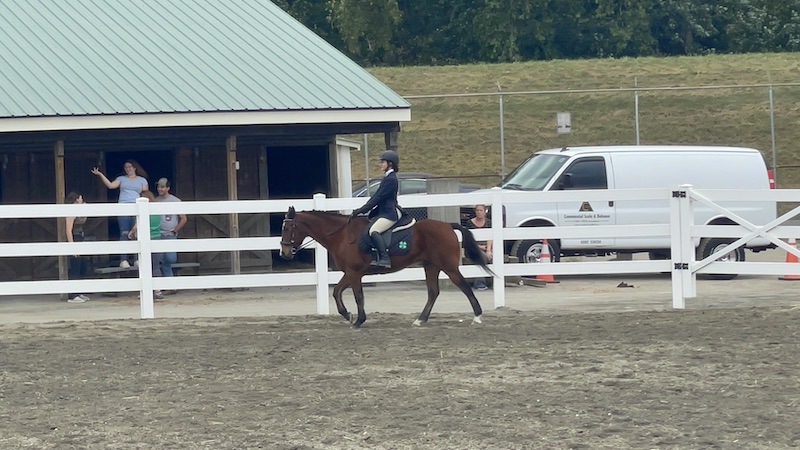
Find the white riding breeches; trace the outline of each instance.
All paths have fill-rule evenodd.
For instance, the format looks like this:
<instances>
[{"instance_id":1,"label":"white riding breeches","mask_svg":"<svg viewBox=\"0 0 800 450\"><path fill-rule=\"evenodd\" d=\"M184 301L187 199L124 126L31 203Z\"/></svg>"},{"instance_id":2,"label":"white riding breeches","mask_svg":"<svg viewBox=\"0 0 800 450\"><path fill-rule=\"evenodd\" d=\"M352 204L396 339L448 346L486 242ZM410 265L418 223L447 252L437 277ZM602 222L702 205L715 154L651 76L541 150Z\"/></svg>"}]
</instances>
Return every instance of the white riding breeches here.
<instances>
[{"instance_id":1,"label":"white riding breeches","mask_svg":"<svg viewBox=\"0 0 800 450\"><path fill-rule=\"evenodd\" d=\"M386 231L393 226L397 222L386 218L381 217L376 220L371 226L369 232L370 236L373 232L382 233Z\"/></svg>"}]
</instances>

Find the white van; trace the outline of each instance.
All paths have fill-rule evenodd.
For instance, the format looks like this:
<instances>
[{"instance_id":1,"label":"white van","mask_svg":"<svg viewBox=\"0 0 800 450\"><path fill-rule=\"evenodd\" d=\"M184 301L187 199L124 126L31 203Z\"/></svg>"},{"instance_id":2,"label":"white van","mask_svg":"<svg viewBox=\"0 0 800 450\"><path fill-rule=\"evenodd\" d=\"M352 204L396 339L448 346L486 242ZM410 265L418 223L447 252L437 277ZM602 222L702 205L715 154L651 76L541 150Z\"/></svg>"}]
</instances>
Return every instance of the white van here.
<instances>
[{"instance_id":1,"label":"white van","mask_svg":"<svg viewBox=\"0 0 800 450\"><path fill-rule=\"evenodd\" d=\"M521 164L500 183L499 187L506 190L549 191L557 190L674 188L682 184L690 184L699 189L771 189L770 178L762 155L757 149L707 146L660 145L656 146L612 146L568 147L544 150L535 153ZM595 218L601 218L585 225L619 225L665 223L669 221L668 199L661 204L635 201L521 203L507 204L504 216L506 227L572 226L579 224L584 212L590 210ZM557 262L561 256L618 254L648 252L651 259L667 259L671 256L669 236L651 238L565 239L548 242L552 259ZM724 205L751 223L764 224L776 218L776 203L766 201ZM537 240L506 242L506 253L524 262L538 262L542 243ZM730 224L734 222L707 208L697 210L694 223L707 225ZM731 243L734 239L710 238L701 240L697 249L697 258L704 257ZM746 247L757 252L773 247L766 239L750 241ZM744 250L740 247L729 254L727 259L744 260ZM720 278L735 277L721 274Z\"/></svg>"}]
</instances>

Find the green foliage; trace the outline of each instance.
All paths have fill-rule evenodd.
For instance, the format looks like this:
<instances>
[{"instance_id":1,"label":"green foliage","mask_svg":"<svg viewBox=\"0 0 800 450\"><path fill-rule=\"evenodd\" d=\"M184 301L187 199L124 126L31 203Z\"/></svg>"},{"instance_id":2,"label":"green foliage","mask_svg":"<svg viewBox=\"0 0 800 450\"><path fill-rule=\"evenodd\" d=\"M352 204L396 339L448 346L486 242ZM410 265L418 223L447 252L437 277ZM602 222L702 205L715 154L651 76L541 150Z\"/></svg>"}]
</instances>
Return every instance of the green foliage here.
<instances>
[{"instance_id":1,"label":"green foliage","mask_svg":"<svg viewBox=\"0 0 800 450\"><path fill-rule=\"evenodd\" d=\"M392 41L397 27L401 20L401 14L396 0L329 0L330 18L331 24L339 33L347 49L351 54L358 55L360 59L367 63L374 63L384 60L392 60L394 52Z\"/></svg>"},{"instance_id":2,"label":"green foliage","mask_svg":"<svg viewBox=\"0 0 800 450\"><path fill-rule=\"evenodd\" d=\"M800 0L427 0L275 0L277 4L353 59L367 66L433 65L488 62L514 62L534 60L663 55L696 55L733 52L800 51Z\"/></svg>"}]
</instances>

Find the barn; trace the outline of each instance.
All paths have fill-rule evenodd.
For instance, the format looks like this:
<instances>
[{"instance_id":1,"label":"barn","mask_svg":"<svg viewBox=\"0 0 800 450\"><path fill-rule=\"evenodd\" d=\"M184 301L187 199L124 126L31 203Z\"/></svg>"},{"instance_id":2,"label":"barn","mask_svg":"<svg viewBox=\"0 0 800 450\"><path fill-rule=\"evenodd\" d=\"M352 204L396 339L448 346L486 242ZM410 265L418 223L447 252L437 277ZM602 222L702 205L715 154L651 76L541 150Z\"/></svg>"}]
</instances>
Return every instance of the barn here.
<instances>
[{"instance_id":1,"label":"barn","mask_svg":"<svg viewBox=\"0 0 800 450\"><path fill-rule=\"evenodd\" d=\"M62 203L67 192L82 192L87 202L117 202L118 190L109 190L89 171L96 166L112 179L121 174L124 161L134 158L145 169L151 189L162 176L171 180L172 193L185 201L200 200L305 198L319 191L333 197L348 192L337 173L349 171L349 145L339 135L381 133L388 148L396 149L400 123L410 120L410 106L403 98L271 2L264 0L221 2L214 0L176 0L113 2L86 0L52 0L44 3L25 0L3 0L0 7L0 204ZM279 234L279 224L263 215L231 217L191 216L183 237L260 236ZM195 258L204 273L269 270L273 264L270 252L255 251L234 256L226 252L197 255L181 254L181 260ZM0 238L4 242L35 242L63 240L60 221L52 219L0 220ZM58 258L20 258L0 254L0 280L58 278ZM90 239L118 239L115 218L90 218L85 228Z\"/></svg>"}]
</instances>

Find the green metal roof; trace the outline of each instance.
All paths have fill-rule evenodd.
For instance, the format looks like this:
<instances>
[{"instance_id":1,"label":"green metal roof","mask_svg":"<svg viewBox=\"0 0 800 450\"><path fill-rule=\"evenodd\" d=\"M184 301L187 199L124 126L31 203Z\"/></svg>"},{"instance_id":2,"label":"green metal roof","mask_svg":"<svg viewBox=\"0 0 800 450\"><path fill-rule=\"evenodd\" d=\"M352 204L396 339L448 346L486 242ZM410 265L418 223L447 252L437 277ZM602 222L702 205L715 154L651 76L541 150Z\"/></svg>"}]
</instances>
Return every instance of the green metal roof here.
<instances>
[{"instance_id":1,"label":"green metal roof","mask_svg":"<svg viewBox=\"0 0 800 450\"><path fill-rule=\"evenodd\" d=\"M283 111L375 109L398 109L409 115L410 106L403 98L271 2L266 0L123 0L1 0L0 5L0 119L64 116L243 111Z\"/></svg>"}]
</instances>

